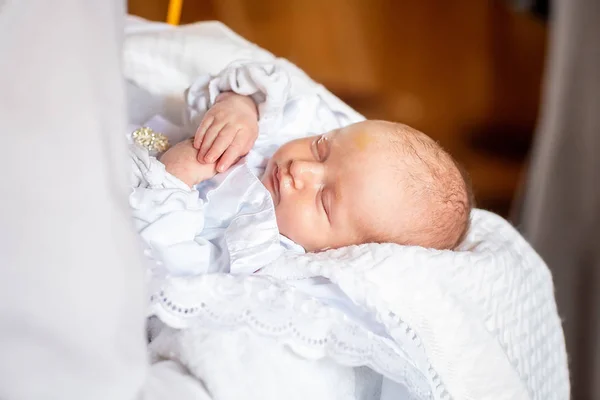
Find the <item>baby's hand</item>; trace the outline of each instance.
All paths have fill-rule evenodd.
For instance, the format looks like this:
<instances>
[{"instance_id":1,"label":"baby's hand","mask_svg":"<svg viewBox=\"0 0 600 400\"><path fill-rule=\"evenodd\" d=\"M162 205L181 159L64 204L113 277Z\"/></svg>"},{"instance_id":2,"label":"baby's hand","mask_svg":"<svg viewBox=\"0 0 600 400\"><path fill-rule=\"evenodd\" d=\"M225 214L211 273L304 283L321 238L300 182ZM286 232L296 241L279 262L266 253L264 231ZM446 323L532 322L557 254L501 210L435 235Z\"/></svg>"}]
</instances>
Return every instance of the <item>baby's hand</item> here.
<instances>
[{"instance_id":1,"label":"baby's hand","mask_svg":"<svg viewBox=\"0 0 600 400\"><path fill-rule=\"evenodd\" d=\"M197 158L200 163L217 163L217 171L222 172L226 170L240 158L248 153L254 144L258 136L258 113L256 105L250 97L229 92L219 95L214 106L207 111L195 135L193 146L198 149Z\"/></svg>"},{"instance_id":2,"label":"baby's hand","mask_svg":"<svg viewBox=\"0 0 600 400\"><path fill-rule=\"evenodd\" d=\"M168 172L182 181L186 184L191 187L215 176L216 174L216 163L208 164L198 162L197 157L197 151L193 146L192 139L188 139L177 144L169 149L158 159L164 164L167 171Z\"/></svg>"}]
</instances>

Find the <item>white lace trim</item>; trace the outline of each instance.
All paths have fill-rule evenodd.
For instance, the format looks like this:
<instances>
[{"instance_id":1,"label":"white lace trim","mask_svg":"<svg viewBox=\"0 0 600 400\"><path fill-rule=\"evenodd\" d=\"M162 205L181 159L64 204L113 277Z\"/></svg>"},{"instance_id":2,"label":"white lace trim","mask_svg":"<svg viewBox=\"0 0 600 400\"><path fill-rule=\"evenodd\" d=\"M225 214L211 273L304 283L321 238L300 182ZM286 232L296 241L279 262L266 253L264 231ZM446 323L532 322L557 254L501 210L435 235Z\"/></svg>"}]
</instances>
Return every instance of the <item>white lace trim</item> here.
<instances>
[{"instance_id":1,"label":"white lace trim","mask_svg":"<svg viewBox=\"0 0 600 400\"><path fill-rule=\"evenodd\" d=\"M389 246L354 246L338 250L304 255L287 252L274 263L260 271L283 280L294 280L317 276L327 277L336 283L341 271L351 271L356 284L352 286L354 296L353 300L365 305L368 309L373 311L376 321L382 324L390 335L403 349L416 368L424 374L435 399L446 400L452 399L441 377L429 361L418 334L378 296L378 290L369 290L368 280L363 278L365 272L376 268L395 255Z\"/></svg>"},{"instance_id":2,"label":"white lace trim","mask_svg":"<svg viewBox=\"0 0 600 400\"><path fill-rule=\"evenodd\" d=\"M404 385L415 399L434 399L430 378L410 361L412 357L406 350L411 347L410 353L420 352L414 333L405 325L394 335L401 340L402 348L391 340L374 334L348 318L342 312L321 303L286 285L264 277L248 277L214 274L188 279L169 279L152 297L152 312L169 326L179 328L198 328L223 331L245 326L256 334L272 337L291 348L299 356L309 359L331 358L339 364L353 367L366 366Z\"/></svg>"}]
</instances>

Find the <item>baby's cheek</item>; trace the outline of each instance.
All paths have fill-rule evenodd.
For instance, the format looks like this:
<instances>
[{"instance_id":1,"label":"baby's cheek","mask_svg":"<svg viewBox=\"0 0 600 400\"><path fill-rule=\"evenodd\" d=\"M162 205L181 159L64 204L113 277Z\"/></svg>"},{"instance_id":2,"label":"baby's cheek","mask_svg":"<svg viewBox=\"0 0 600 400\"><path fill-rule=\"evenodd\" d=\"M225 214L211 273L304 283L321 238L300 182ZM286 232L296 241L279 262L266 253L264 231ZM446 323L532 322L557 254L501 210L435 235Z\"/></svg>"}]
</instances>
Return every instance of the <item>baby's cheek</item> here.
<instances>
[{"instance_id":1,"label":"baby's cheek","mask_svg":"<svg viewBox=\"0 0 600 400\"><path fill-rule=\"evenodd\" d=\"M298 204L295 204L290 207L278 207L276 211L278 225L280 233L297 243L309 251L314 251L317 240L320 230L318 225L310 211Z\"/></svg>"},{"instance_id":2,"label":"baby's cheek","mask_svg":"<svg viewBox=\"0 0 600 400\"><path fill-rule=\"evenodd\" d=\"M278 227L281 233L286 236L293 240L295 239L293 237L297 229L293 229L297 226L293 212L289 208L280 204L276 209L276 215Z\"/></svg>"}]
</instances>

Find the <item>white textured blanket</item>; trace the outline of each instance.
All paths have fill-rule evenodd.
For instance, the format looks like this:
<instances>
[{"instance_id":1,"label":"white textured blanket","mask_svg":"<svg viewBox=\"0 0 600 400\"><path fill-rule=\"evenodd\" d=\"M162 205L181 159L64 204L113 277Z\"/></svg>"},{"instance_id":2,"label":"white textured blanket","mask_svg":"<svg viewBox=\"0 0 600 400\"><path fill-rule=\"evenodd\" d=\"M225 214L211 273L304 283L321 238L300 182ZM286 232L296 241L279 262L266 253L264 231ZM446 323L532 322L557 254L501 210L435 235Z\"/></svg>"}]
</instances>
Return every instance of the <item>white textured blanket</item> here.
<instances>
[{"instance_id":1,"label":"white textured blanket","mask_svg":"<svg viewBox=\"0 0 600 400\"><path fill-rule=\"evenodd\" d=\"M554 301L552 279L543 261L505 220L479 209L473 212L472 228L460 252L438 251L392 245L362 245L318 254L284 255L264 271L268 276L236 277L224 275L208 275L189 280L166 281L156 305L164 319L183 329L163 328L150 345L153 357L177 360L202 381L215 399L351 399L379 397L425 399L568 399L569 387L563 336ZM177 100L193 78L201 73L216 73L235 59L271 60L273 56L235 35L219 23L203 23L175 29L143 24L129 27L125 45L124 68L127 77L155 97L152 113L160 112L175 119L183 109ZM336 283L357 304L370 312L385 327L377 335L353 322L338 310L321 304L281 282L287 280L320 275ZM378 380L366 378L367 370L348 368L366 366L386 377L379 388L368 387Z\"/></svg>"}]
</instances>

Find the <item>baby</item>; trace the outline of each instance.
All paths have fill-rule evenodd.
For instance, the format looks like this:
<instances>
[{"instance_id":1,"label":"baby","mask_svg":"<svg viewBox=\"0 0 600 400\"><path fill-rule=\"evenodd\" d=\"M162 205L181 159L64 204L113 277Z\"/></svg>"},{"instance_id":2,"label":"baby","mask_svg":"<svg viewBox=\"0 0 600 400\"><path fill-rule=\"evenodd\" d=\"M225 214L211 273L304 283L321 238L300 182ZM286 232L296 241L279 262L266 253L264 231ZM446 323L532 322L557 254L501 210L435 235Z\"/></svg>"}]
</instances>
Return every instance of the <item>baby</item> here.
<instances>
[{"instance_id":1,"label":"baby","mask_svg":"<svg viewBox=\"0 0 600 400\"><path fill-rule=\"evenodd\" d=\"M470 188L459 168L450 155L428 136L406 125L382 121L362 121L320 135L297 139L284 144L270 158L260 179L271 195L275 211L277 225L280 233L310 252L370 242L386 242L440 249L454 249L462 240L469 226L469 217L472 206ZM219 171L227 170L233 162L251 149L257 137L258 127L258 110L251 97L225 92L219 96L213 107L205 114L193 140L186 140L169 149L160 159L170 173L191 187L211 178Z\"/></svg>"},{"instance_id":2,"label":"baby","mask_svg":"<svg viewBox=\"0 0 600 400\"><path fill-rule=\"evenodd\" d=\"M282 290L288 287L336 310L375 334L386 332L375 314L353 302L339 286L303 263L298 254L374 242L384 242L451 250L459 244L468 228L471 205L470 189L455 162L429 137L405 125L381 121L367 121L306 77L272 65L247 64L226 69L217 76L200 77L186 92L185 134L195 133L193 138L181 140L157 159L142 147L132 145L133 185L129 199L136 227L145 245L145 254L151 262L148 267L149 316L157 316L155 320L175 328L184 328L197 322L196 316L202 313L218 320L222 311L226 322L246 305L235 302L216 309L197 301L195 281L205 274L262 275L280 281ZM265 307L305 307L303 303L278 302L277 291L265 290L256 295L266 299ZM229 292L247 289L224 281L211 295L226 299Z\"/></svg>"},{"instance_id":3,"label":"baby","mask_svg":"<svg viewBox=\"0 0 600 400\"><path fill-rule=\"evenodd\" d=\"M455 249L467 232L472 204L470 188L453 159L425 134L402 124L380 121L367 121L306 77L272 65L246 64L226 69L217 76L200 77L186 92L187 126L182 135L195 132L194 137L180 141L157 158L141 146L131 146L132 192L129 198L136 230L140 233L148 258L153 261L150 275L160 281L162 276L195 276L207 273L251 274L263 269L286 252L315 252L365 243L393 243L445 250Z\"/></svg>"}]
</instances>

